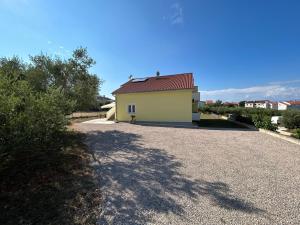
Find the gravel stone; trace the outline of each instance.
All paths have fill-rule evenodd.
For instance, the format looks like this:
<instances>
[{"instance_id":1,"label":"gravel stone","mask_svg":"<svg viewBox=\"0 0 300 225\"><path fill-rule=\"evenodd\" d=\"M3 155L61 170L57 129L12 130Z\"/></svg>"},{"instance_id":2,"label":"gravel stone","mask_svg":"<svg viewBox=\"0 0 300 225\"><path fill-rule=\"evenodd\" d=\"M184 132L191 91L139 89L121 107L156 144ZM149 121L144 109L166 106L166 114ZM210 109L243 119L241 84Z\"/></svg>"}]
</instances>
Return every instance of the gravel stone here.
<instances>
[{"instance_id":1,"label":"gravel stone","mask_svg":"<svg viewBox=\"0 0 300 225\"><path fill-rule=\"evenodd\" d=\"M95 166L101 178L100 183L104 199L102 212L99 216L99 224L190 224L300 224L300 146L256 131L232 129L195 129L138 125L123 123L109 125L87 124L74 124L75 128L87 134L86 143L92 151L97 162Z\"/></svg>"}]
</instances>

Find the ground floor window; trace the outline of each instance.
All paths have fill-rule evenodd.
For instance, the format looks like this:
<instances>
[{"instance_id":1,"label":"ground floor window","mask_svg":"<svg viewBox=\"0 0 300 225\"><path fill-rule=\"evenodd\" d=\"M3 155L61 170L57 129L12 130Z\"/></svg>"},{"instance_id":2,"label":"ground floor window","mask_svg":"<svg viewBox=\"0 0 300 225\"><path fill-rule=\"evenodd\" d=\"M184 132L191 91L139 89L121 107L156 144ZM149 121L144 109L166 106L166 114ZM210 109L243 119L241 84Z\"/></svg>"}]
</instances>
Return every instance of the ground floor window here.
<instances>
[{"instance_id":1,"label":"ground floor window","mask_svg":"<svg viewBox=\"0 0 300 225\"><path fill-rule=\"evenodd\" d=\"M128 113L130 114L134 114L136 112L136 108L134 104L130 104L129 106L128 104Z\"/></svg>"}]
</instances>

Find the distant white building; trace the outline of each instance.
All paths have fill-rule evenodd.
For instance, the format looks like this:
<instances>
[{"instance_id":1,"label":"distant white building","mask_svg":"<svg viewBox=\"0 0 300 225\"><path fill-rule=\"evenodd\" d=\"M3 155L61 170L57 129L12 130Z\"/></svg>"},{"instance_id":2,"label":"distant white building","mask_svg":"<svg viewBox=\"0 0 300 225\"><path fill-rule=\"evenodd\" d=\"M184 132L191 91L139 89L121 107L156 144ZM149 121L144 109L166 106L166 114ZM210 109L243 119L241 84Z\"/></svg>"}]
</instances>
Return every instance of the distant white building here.
<instances>
[{"instance_id":1,"label":"distant white building","mask_svg":"<svg viewBox=\"0 0 300 225\"><path fill-rule=\"evenodd\" d=\"M257 101L246 101L245 104L245 108L266 108L264 109L270 108L270 101L266 100L259 100Z\"/></svg>"},{"instance_id":2,"label":"distant white building","mask_svg":"<svg viewBox=\"0 0 300 225\"><path fill-rule=\"evenodd\" d=\"M278 102L278 110L296 109L300 109L300 101L285 101L281 102Z\"/></svg>"},{"instance_id":3,"label":"distant white building","mask_svg":"<svg viewBox=\"0 0 300 225\"><path fill-rule=\"evenodd\" d=\"M271 119L271 123L273 124L277 124L278 125L279 124L282 117L283 116L272 116Z\"/></svg>"},{"instance_id":4,"label":"distant white building","mask_svg":"<svg viewBox=\"0 0 300 225\"><path fill-rule=\"evenodd\" d=\"M276 110L278 109L278 102L269 102L270 108Z\"/></svg>"},{"instance_id":5,"label":"distant white building","mask_svg":"<svg viewBox=\"0 0 300 225\"><path fill-rule=\"evenodd\" d=\"M252 101L246 101L245 104L245 108L254 108L254 102Z\"/></svg>"}]
</instances>

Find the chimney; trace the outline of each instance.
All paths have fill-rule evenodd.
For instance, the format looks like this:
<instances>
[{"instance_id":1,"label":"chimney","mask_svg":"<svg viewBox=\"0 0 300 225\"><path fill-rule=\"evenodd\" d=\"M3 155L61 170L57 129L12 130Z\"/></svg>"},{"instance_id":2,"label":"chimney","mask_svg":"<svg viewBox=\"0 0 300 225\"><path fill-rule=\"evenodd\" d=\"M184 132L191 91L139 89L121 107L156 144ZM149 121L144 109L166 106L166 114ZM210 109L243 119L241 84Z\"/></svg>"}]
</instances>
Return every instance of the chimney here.
<instances>
[{"instance_id":1,"label":"chimney","mask_svg":"<svg viewBox=\"0 0 300 225\"><path fill-rule=\"evenodd\" d=\"M160 72L158 70L156 73L157 78L159 75L160 77Z\"/></svg>"}]
</instances>

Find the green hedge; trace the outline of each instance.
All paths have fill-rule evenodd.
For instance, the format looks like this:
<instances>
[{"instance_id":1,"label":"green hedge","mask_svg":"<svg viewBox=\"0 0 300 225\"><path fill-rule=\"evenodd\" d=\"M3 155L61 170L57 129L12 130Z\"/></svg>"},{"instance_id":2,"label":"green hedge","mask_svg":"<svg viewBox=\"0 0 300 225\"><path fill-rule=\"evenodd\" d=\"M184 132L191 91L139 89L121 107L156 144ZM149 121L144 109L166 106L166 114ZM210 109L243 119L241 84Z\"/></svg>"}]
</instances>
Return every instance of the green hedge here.
<instances>
[{"instance_id":1,"label":"green hedge","mask_svg":"<svg viewBox=\"0 0 300 225\"><path fill-rule=\"evenodd\" d=\"M214 113L219 115L223 115L234 114L237 121L238 121L250 124L250 125L254 125L258 128L262 128L270 130L276 130L276 126L274 126L271 122L271 117L274 116L279 116L281 115L281 111L271 109L251 108L236 107L216 106L209 106L205 106L200 108L199 110L204 113Z\"/></svg>"}]
</instances>

